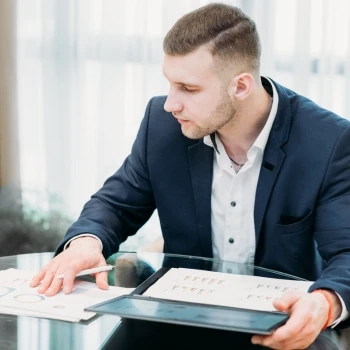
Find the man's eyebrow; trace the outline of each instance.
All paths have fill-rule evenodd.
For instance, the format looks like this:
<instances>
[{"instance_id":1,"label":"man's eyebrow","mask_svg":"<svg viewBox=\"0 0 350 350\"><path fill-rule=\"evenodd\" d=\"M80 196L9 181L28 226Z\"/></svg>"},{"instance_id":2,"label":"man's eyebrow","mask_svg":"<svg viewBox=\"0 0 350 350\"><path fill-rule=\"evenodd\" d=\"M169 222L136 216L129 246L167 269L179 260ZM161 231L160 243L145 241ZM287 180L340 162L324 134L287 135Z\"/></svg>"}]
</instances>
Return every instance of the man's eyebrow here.
<instances>
[{"instance_id":1,"label":"man's eyebrow","mask_svg":"<svg viewBox=\"0 0 350 350\"><path fill-rule=\"evenodd\" d=\"M184 81L175 81L171 83L184 86L191 87L201 87L201 85L197 84Z\"/></svg>"},{"instance_id":2,"label":"man's eyebrow","mask_svg":"<svg viewBox=\"0 0 350 350\"><path fill-rule=\"evenodd\" d=\"M181 85L183 86L194 87L201 87L201 85L199 84L192 83L184 81L176 81L171 83ZM169 78L164 72L163 70L163 74L168 81L170 82Z\"/></svg>"}]
</instances>

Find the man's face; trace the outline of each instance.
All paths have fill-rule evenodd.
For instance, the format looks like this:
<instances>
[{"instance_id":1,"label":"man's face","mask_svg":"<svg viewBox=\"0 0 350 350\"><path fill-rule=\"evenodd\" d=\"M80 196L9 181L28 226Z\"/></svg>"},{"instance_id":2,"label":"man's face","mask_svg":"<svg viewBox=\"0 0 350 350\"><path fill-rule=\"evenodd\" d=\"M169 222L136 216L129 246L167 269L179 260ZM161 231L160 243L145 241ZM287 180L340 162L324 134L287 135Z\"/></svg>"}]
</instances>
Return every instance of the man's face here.
<instances>
[{"instance_id":1,"label":"man's face","mask_svg":"<svg viewBox=\"0 0 350 350\"><path fill-rule=\"evenodd\" d=\"M164 108L167 112L171 112L181 125L182 132L187 137L193 139L198 139L210 134L222 128L234 118L235 110L222 82L217 74L214 70L214 61L211 53L205 47L201 47L194 52L181 56L175 56L165 55L163 65L163 73L170 83L170 87L168 97L165 103Z\"/></svg>"}]
</instances>

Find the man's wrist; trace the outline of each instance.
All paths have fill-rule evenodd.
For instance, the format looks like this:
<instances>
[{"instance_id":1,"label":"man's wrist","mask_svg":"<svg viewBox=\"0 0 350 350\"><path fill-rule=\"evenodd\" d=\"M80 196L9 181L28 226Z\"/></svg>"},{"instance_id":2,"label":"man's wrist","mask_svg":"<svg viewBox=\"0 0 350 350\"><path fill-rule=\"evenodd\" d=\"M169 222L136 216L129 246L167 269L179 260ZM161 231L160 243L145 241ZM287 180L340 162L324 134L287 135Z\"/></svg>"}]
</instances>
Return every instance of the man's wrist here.
<instances>
[{"instance_id":1,"label":"man's wrist","mask_svg":"<svg viewBox=\"0 0 350 350\"><path fill-rule=\"evenodd\" d=\"M83 237L78 237L70 242L70 243L68 247L74 246L76 245L80 245L82 241L80 240L84 240L84 242L88 242L94 245L99 246L99 243L97 239L90 236L81 236Z\"/></svg>"},{"instance_id":2,"label":"man's wrist","mask_svg":"<svg viewBox=\"0 0 350 350\"><path fill-rule=\"evenodd\" d=\"M328 327L333 324L335 320L336 320L341 316L342 312L342 305L339 298L336 293L330 290L324 289L319 289L312 292L322 294L325 298L329 306L329 313L327 321L325 328Z\"/></svg>"},{"instance_id":3,"label":"man's wrist","mask_svg":"<svg viewBox=\"0 0 350 350\"><path fill-rule=\"evenodd\" d=\"M73 242L82 238L89 238L89 237L93 239L98 242L98 243L100 247L100 250L102 253L103 247L101 240L96 235L87 233L84 233L74 237L67 242L64 246L63 250L66 250ZM82 242L77 242L80 243Z\"/></svg>"}]
</instances>

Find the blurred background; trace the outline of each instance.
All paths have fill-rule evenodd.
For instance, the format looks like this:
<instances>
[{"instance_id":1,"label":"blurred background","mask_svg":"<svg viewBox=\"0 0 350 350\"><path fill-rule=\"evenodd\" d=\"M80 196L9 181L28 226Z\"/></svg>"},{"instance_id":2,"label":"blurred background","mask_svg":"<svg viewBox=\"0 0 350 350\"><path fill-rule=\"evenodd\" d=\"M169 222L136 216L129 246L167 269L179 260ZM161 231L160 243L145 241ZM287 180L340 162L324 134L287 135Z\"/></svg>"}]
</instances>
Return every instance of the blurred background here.
<instances>
[{"instance_id":1,"label":"blurred background","mask_svg":"<svg viewBox=\"0 0 350 350\"><path fill-rule=\"evenodd\" d=\"M152 96L166 94L168 85L161 72L163 37L180 16L211 1L198 0L0 0L0 256L32 251L52 251L69 226L78 216L84 204L102 185L105 179L116 171L130 151L147 103ZM238 0L225 2L239 7L256 22L262 41L262 73L346 118L350 116L350 6L350 2L346 0ZM155 239L161 234L156 212L141 231L122 245L121 249L132 250Z\"/></svg>"}]
</instances>

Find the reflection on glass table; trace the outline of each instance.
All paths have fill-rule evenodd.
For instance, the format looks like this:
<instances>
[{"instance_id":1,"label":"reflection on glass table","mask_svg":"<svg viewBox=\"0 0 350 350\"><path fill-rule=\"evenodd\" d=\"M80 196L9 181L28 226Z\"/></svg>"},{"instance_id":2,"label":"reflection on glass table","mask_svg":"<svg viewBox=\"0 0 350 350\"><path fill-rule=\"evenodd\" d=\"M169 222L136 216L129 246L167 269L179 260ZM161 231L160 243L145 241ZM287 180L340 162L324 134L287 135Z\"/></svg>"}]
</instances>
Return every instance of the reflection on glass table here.
<instances>
[{"instance_id":1,"label":"reflection on glass table","mask_svg":"<svg viewBox=\"0 0 350 350\"><path fill-rule=\"evenodd\" d=\"M261 348L250 343L251 335L240 333L144 321L121 319L117 316L108 315L98 316L89 322L70 323L62 321L0 314L0 349L65 349L69 350L82 349L163 349L196 348L245 349ZM111 256L107 262L111 264L115 264L116 268L109 273L109 281L110 285L135 288L161 267L180 267L203 270L277 278L292 279L296 277L265 269L254 266L246 266L204 258L163 254L159 253L131 253L121 252ZM43 253L39 254L30 254L0 258L0 270L15 268L33 272L38 270L46 264L52 257L52 253ZM338 349L345 350L350 348L350 332L346 330L339 330L333 331L327 330L321 334L308 349ZM93 280L89 275L86 280Z\"/></svg>"}]
</instances>

